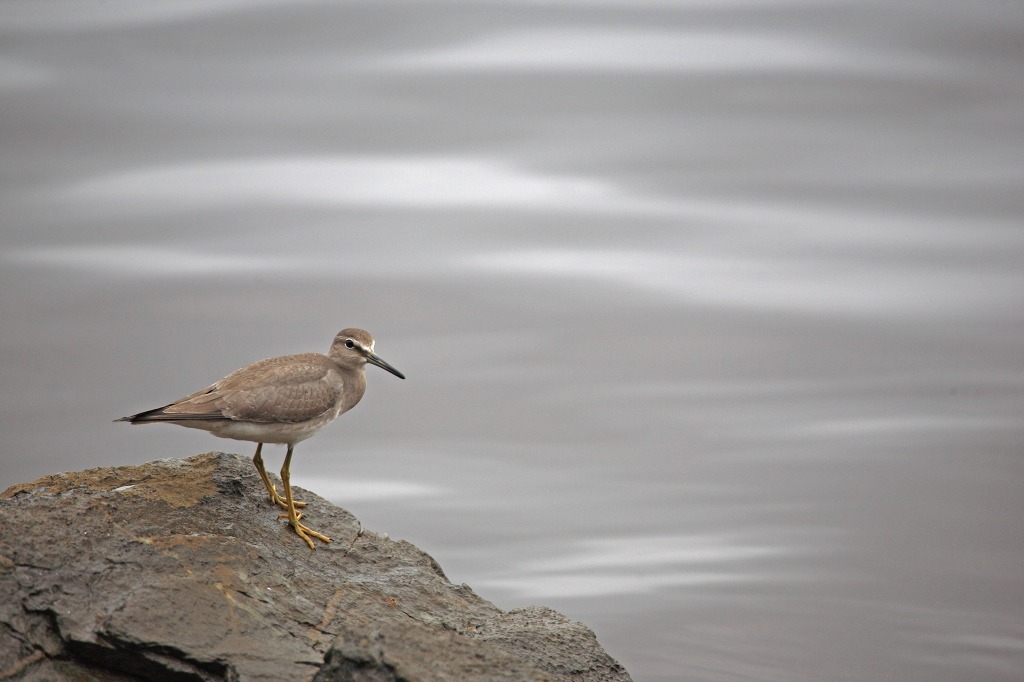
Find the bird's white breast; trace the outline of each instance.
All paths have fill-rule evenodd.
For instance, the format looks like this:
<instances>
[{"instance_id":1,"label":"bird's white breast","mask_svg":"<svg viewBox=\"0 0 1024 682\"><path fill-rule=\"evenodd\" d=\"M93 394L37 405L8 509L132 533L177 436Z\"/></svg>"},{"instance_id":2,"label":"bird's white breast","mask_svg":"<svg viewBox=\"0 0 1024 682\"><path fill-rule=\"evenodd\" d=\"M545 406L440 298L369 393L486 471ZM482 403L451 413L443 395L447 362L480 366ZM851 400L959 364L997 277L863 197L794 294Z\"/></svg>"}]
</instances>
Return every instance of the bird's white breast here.
<instances>
[{"instance_id":1,"label":"bird's white breast","mask_svg":"<svg viewBox=\"0 0 1024 682\"><path fill-rule=\"evenodd\" d=\"M333 409L314 419L298 423L265 423L230 420L191 422L183 421L178 423L183 426L205 430L219 437L248 441L277 444L295 444L311 437L321 428L336 418L340 414L340 409Z\"/></svg>"}]
</instances>

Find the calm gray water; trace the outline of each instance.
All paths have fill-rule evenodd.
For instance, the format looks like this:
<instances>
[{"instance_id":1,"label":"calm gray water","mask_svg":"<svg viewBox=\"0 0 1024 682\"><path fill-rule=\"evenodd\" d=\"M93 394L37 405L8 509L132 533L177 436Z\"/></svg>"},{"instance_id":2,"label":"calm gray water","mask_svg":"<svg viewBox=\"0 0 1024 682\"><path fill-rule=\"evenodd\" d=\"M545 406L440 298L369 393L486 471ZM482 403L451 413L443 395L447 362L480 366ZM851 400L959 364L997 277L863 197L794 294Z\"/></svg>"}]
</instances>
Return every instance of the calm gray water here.
<instances>
[{"instance_id":1,"label":"calm gray water","mask_svg":"<svg viewBox=\"0 0 1024 682\"><path fill-rule=\"evenodd\" d=\"M218 449L250 454L253 446L172 427L131 429L110 419L177 398L261 357L325 348L346 325L371 329L381 355L409 376L405 383L372 368L368 395L357 409L296 450L295 480L349 508L370 528L412 541L436 557L449 575L505 608L543 602L593 626L604 646L640 680L1021 680L1024 663L1024 9L1020 2L852 1L256 2L33 2L0 6L0 487L59 470L133 463Z\"/></svg>"}]
</instances>

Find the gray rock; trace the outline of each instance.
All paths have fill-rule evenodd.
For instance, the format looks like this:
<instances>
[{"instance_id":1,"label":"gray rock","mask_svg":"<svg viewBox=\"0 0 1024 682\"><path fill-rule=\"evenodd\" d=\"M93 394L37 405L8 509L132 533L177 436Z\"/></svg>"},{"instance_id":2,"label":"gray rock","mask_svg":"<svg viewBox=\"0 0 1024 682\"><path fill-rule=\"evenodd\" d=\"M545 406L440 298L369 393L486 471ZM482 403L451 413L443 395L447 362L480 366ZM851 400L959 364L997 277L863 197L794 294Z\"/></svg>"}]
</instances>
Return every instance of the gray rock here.
<instances>
[{"instance_id":1,"label":"gray rock","mask_svg":"<svg viewBox=\"0 0 1024 682\"><path fill-rule=\"evenodd\" d=\"M222 453L209 453L186 459L161 460L140 466L96 469L54 475L10 488L0 495L0 679L123 682L130 680L279 680L299 681L385 680L629 680L628 673L603 651L591 630L549 609L534 607L503 612L466 587L451 585L435 560L412 545L365 531L350 513L304 490L296 496L309 502L310 524L335 539L312 553L278 516L248 458Z\"/></svg>"}]
</instances>

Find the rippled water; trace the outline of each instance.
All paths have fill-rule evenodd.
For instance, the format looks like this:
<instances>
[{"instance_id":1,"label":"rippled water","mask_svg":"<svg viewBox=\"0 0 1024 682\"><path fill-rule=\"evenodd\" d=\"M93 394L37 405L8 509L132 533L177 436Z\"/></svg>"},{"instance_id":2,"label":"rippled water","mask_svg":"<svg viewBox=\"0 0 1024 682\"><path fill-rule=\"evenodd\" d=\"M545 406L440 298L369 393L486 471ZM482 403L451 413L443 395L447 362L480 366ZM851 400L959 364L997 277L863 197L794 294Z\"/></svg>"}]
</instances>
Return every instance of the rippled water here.
<instances>
[{"instance_id":1,"label":"rippled water","mask_svg":"<svg viewBox=\"0 0 1024 682\"><path fill-rule=\"evenodd\" d=\"M297 449L294 480L351 509L370 528L408 539L434 555L450 575L505 608L543 602L587 623L637 680L1018 680L1024 667L1024 198L1024 8L1012 2L564 2L544 3L8 2L0 6L0 422L0 487L58 470L138 462L218 448L250 454L251 447L184 429L128 429L109 420L178 397L258 357L326 348L338 328L363 325L378 337L378 352L410 377L405 383L371 369L369 393L360 408Z\"/></svg>"}]
</instances>

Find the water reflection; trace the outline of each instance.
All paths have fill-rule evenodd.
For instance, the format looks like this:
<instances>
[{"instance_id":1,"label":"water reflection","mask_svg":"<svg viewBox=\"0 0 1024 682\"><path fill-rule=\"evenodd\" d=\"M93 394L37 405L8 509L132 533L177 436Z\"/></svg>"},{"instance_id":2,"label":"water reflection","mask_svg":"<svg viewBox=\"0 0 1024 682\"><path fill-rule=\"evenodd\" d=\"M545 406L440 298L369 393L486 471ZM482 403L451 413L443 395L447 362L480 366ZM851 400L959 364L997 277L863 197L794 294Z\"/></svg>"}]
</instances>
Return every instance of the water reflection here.
<instances>
[{"instance_id":1,"label":"water reflection","mask_svg":"<svg viewBox=\"0 0 1024 682\"><path fill-rule=\"evenodd\" d=\"M251 254L220 254L177 247L162 247L146 244L97 246L93 245L42 247L28 248L10 251L4 255L4 260L10 264L49 269L78 271L122 277L153 278L179 278L244 276L259 272L300 268L303 264L302 259Z\"/></svg>"},{"instance_id":2,"label":"water reflection","mask_svg":"<svg viewBox=\"0 0 1024 682\"><path fill-rule=\"evenodd\" d=\"M578 211L592 213L648 212L658 207L654 202L622 192L601 179L535 173L492 159L432 157L340 157L336 158L289 158L210 161L160 168L142 168L83 181L60 193L73 203L135 213L155 213L237 205L362 206L393 209L412 208L476 208L493 207L549 211Z\"/></svg>"},{"instance_id":3,"label":"water reflection","mask_svg":"<svg viewBox=\"0 0 1024 682\"><path fill-rule=\"evenodd\" d=\"M60 4L9 1L0 7L0 155L0 384L3 455L0 486L59 470L144 461L220 448L250 453L249 447L188 432L110 428L132 405L157 403L262 356L320 349L343 325L365 326L409 376L408 382L374 381L358 411L302 448L303 469L324 476L295 481L352 509L368 528L412 540L436 557L449 575L507 608L543 601L589 624L638 679L767 679L1016 680L1023 666L1020 505L1024 491L1024 364L1024 274L1021 11L1007 2L624 2L461 3L225 2Z\"/></svg>"},{"instance_id":4,"label":"water reflection","mask_svg":"<svg viewBox=\"0 0 1024 682\"><path fill-rule=\"evenodd\" d=\"M1016 299L1024 283L1024 275L1017 271L983 272L969 266L958 271L919 267L906 262L881 263L846 253L830 255L748 255L745 243L734 243L732 252L702 253L699 245L690 252L665 253L661 252L573 250L513 251L476 256L474 262L482 271L565 278L585 278L612 284L638 287L651 294L665 295L702 304L850 315L920 315L949 314L984 303L991 303L994 291L1007 300Z\"/></svg>"},{"instance_id":5,"label":"water reflection","mask_svg":"<svg viewBox=\"0 0 1024 682\"><path fill-rule=\"evenodd\" d=\"M782 32L751 33L746 31L726 32L714 29L672 31L650 26L641 28L604 26L587 30L573 25L558 28L509 31L477 38L462 44L418 52L382 57L365 63L370 68L421 71L516 71L633 72L650 73L673 72L775 72L798 73L806 71L871 71L897 64L900 72L912 70L933 74L940 72L936 65L910 55L897 53L884 55Z\"/></svg>"},{"instance_id":6,"label":"water reflection","mask_svg":"<svg viewBox=\"0 0 1024 682\"><path fill-rule=\"evenodd\" d=\"M178 2L138 4L130 1L116 0L85 4L71 3L37 2L31 1L6 3L0 18L0 27L4 30L50 33L56 31L101 31L116 28L127 28L195 21L262 5L280 4L280 0L182 0Z\"/></svg>"},{"instance_id":7,"label":"water reflection","mask_svg":"<svg viewBox=\"0 0 1024 682\"><path fill-rule=\"evenodd\" d=\"M785 574L777 569L773 576L764 559L792 554L794 547L769 546L752 539L705 535L685 536L652 536L594 539L572 543L568 553L518 563L501 575L484 575L482 581L485 586L523 598L577 598L652 593L663 589L744 583L751 585L781 580Z\"/></svg>"},{"instance_id":8,"label":"water reflection","mask_svg":"<svg viewBox=\"0 0 1024 682\"><path fill-rule=\"evenodd\" d=\"M449 492L445 488L426 484L416 481L385 479L371 479L333 478L328 476L304 477L295 476L293 480L294 485L305 488L339 505L346 505L366 501L385 501L418 498L428 498L442 496Z\"/></svg>"}]
</instances>

